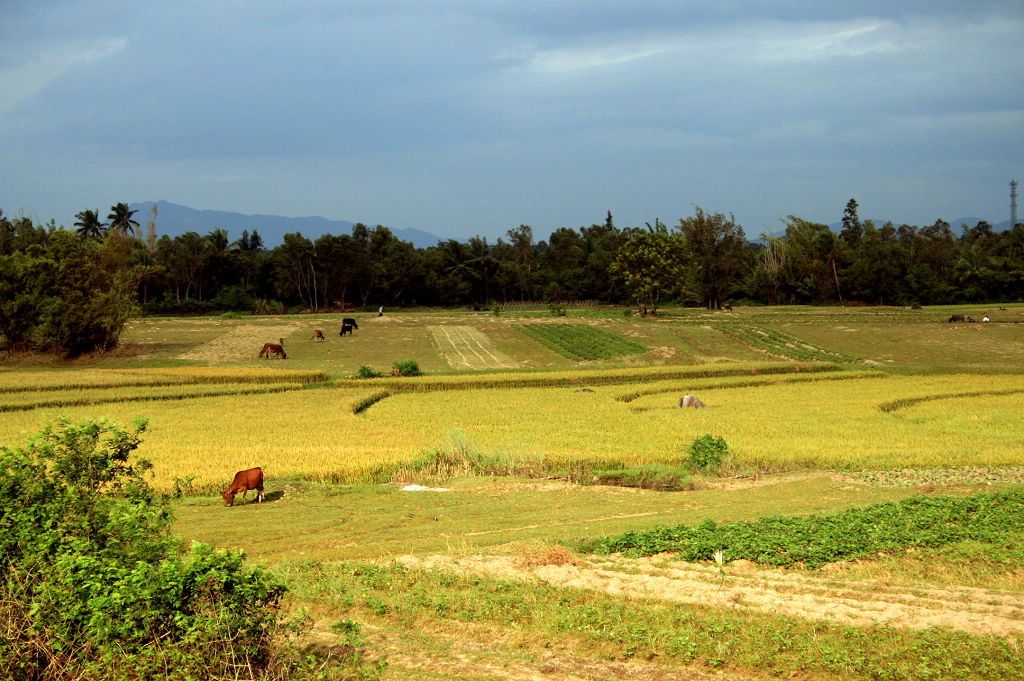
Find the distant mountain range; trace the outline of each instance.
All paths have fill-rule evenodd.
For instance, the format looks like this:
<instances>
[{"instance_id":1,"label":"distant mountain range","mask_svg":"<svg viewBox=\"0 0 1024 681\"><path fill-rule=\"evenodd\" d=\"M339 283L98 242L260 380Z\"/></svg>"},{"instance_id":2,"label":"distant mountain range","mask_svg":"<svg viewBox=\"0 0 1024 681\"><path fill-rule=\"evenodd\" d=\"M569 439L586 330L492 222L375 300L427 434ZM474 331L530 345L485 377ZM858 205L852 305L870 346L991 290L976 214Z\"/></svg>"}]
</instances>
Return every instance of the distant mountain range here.
<instances>
[{"instance_id":1,"label":"distant mountain range","mask_svg":"<svg viewBox=\"0 0 1024 681\"><path fill-rule=\"evenodd\" d=\"M217 228L227 229L231 241L239 238L243 230L258 231L266 247L272 248L282 243L285 233L299 232L304 236L313 240L324 234L342 235L351 233L354 222L339 220L332 220L319 216L295 217L255 214L251 215L225 211L197 209L159 199L157 206L157 234L174 237L190 231L204 235ZM411 228L389 228L398 239L410 242L417 248L433 246L446 239L425 231ZM146 224L150 221L153 201L131 203L130 208L136 211L135 219L141 224L144 237ZM376 225L368 224L371 228Z\"/></svg>"},{"instance_id":2,"label":"distant mountain range","mask_svg":"<svg viewBox=\"0 0 1024 681\"><path fill-rule=\"evenodd\" d=\"M266 247L272 248L282 243L285 233L299 232L306 237L313 240L324 234L350 234L354 223L349 221L328 219L320 216L294 217L257 214L247 214L215 210L201 210L159 199L157 203L157 231L159 235L177 236L189 231L205 234L220 227L228 231L230 240L234 241L240 237L243 230L258 231ZM418 249L433 246L447 239L419 229L389 227L398 239L410 242ZM151 201L131 203L130 208L137 211L135 218L143 227L142 232L144 237L145 226L150 219ZM983 218L963 217L948 221L955 235L960 236L961 225L975 226ZM993 231L1000 232L1010 229L1010 220L1005 221L993 225ZM842 230L842 222L828 225L832 230L838 232ZM775 235L782 235L785 230L781 227L771 231ZM748 239L757 241L759 234L747 233ZM884 225L886 221L875 219L874 223L878 226Z\"/></svg>"}]
</instances>

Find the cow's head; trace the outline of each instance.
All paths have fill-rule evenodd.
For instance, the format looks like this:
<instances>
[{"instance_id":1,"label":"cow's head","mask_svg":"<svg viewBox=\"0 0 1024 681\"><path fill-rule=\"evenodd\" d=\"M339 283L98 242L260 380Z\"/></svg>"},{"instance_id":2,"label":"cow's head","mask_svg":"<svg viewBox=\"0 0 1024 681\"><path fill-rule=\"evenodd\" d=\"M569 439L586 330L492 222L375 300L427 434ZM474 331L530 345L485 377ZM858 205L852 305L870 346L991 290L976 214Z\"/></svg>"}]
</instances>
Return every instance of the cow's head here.
<instances>
[{"instance_id":1,"label":"cow's head","mask_svg":"<svg viewBox=\"0 0 1024 681\"><path fill-rule=\"evenodd\" d=\"M236 494L229 489L222 492L222 497L224 501L224 506L232 506Z\"/></svg>"}]
</instances>

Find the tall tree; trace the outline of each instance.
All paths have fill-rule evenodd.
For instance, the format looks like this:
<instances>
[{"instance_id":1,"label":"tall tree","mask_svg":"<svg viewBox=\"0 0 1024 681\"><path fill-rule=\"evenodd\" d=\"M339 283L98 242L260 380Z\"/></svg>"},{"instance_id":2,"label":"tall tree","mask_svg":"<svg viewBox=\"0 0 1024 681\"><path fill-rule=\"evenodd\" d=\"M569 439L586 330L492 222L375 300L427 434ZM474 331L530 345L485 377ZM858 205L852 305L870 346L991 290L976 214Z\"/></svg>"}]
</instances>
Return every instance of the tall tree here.
<instances>
[{"instance_id":1,"label":"tall tree","mask_svg":"<svg viewBox=\"0 0 1024 681\"><path fill-rule=\"evenodd\" d=\"M111 211L106 218L110 221L109 228L110 230L135 236L140 225L133 217L137 211L131 210L127 203L119 203L111 207Z\"/></svg>"},{"instance_id":2,"label":"tall tree","mask_svg":"<svg viewBox=\"0 0 1024 681\"><path fill-rule=\"evenodd\" d=\"M641 229L630 230L629 238L619 250L611 267L611 274L621 279L626 289L633 298L641 316L656 315L663 294L670 291L677 282L685 259L681 240L671 235L657 219L654 227L648 224L647 232Z\"/></svg>"},{"instance_id":3,"label":"tall tree","mask_svg":"<svg viewBox=\"0 0 1024 681\"><path fill-rule=\"evenodd\" d=\"M688 261L683 282L685 292L693 296L709 309L719 309L724 301L726 293L739 284L746 261L746 239L742 228L731 215L727 218L721 213L708 214L696 205L694 216L680 219L679 230L684 240Z\"/></svg>"},{"instance_id":4,"label":"tall tree","mask_svg":"<svg viewBox=\"0 0 1024 681\"><path fill-rule=\"evenodd\" d=\"M98 213L98 209L94 210L86 209L76 213L76 221L73 225L78 228L76 231L79 237L83 239L93 239L98 240L103 236L105 224L100 221Z\"/></svg>"},{"instance_id":5,"label":"tall tree","mask_svg":"<svg viewBox=\"0 0 1024 681\"><path fill-rule=\"evenodd\" d=\"M858 248L863 236L863 228L858 213L858 205L856 199L850 198L843 213L841 235L843 239L851 248Z\"/></svg>"}]
</instances>

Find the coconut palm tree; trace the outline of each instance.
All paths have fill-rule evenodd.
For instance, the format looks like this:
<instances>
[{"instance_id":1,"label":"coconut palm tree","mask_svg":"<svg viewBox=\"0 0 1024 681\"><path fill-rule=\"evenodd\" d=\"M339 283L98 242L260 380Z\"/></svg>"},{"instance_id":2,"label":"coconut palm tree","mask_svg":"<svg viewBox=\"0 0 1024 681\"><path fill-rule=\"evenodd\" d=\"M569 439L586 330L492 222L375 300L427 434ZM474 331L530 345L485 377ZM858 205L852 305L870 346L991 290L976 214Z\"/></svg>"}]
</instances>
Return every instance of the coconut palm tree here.
<instances>
[{"instance_id":1,"label":"coconut palm tree","mask_svg":"<svg viewBox=\"0 0 1024 681\"><path fill-rule=\"evenodd\" d=\"M83 239L98 239L102 237L104 232L105 224L100 221L97 210L84 209L75 215L77 221L74 223L78 236Z\"/></svg>"},{"instance_id":2,"label":"coconut palm tree","mask_svg":"<svg viewBox=\"0 0 1024 681\"><path fill-rule=\"evenodd\" d=\"M131 210L127 203L119 203L112 207L106 219L110 220L109 229L112 231L116 231L135 236L140 224L131 217L138 211Z\"/></svg>"}]
</instances>

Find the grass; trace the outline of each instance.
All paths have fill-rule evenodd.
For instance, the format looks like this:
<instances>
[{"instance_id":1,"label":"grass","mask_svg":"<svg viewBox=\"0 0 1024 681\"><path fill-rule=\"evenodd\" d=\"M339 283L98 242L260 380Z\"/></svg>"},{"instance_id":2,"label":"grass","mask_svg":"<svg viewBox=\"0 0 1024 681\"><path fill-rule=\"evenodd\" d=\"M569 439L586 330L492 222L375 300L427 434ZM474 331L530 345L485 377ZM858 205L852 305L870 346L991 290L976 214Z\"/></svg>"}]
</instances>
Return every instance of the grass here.
<instances>
[{"instance_id":1,"label":"grass","mask_svg":"<svg viewBox=\"0 0 1024 681\"><path fill-rule=\"evenodd\" d=\"M1002 679L1015 677L1023 660L1019 649L1009 641L948 631L846 626L735 610L717 610L645 600L630 601L594 592L539 584L407 568L399 563L342 563L328 564L301 563L289 566L284 573L299 599L316 604L318 613L339 613L364 620L379 630L404 630L408 628L483 638L493 651L512 647L490 630L531 632L528 640L544 640L548 649L567 650L605 664L633 660L655 660L667 670L689 666L735 673L756 669L773 677L825 679ZM515 646L528 663L538 652L526 641ZM516 665L509 651L503 665L512 668ZM459 667L448 667L459 677Z\"/></svg>"},{"instance_id":2,"label":"grass","mask_svg":"<svg viewBox=\"0 0 1024 681\"><path fill-rule=\"evenodd\" d=\"M850 485L821 473L768 479L771 484L730 486L669 493L617 487L581 486L559 481L496 477L447 479L443 484L450 492L402 492L397 484L333 486L286 479L270 470L267 481L268 502L220 508L218 496L190 497L177 502L175 532L183 537L245 550L254 558L268 562L384 559L393 555L483 551L516 541L575 542L659 525L696 524L709 519L722 523L756 519L768 515L836 512L858 506L903 499L915 493L912 489ZM254 524L260 528L257 537L250 531Z\"/></svg>"}]
</instances>

